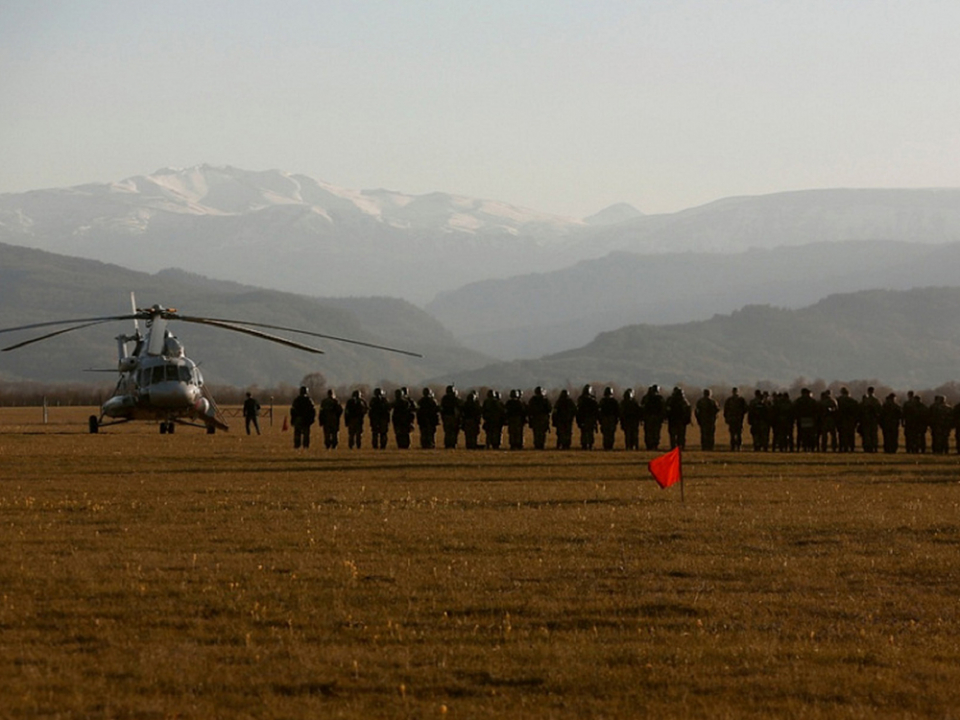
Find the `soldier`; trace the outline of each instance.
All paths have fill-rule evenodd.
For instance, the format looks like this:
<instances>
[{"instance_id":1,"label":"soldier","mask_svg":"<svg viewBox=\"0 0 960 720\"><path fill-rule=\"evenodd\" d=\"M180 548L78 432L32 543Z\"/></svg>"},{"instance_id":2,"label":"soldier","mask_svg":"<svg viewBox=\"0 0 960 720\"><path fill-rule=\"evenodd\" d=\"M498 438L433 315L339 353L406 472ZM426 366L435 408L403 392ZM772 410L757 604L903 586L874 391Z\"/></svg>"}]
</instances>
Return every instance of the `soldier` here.
<instances>
[{"instance_id":1,"label":"soldier","mask_svg":"<svg viewBox=\"0 0 960 720\"><path fill-rule=\"evenodd\" d=\"M552 424L556 431L557 439L557 449L570 449L572 444L572 428L576 417L577 409L576 402L571 398L568 390L564 389L560 394L554 407L552 415Z\"/></svg>"},{"instance_id":2,"label":"soldier","mask_svg":"<svg viewBox=\"0 0 960 720\"><path fill-rule=\"evenodd\" d=\"M485 444L487 448L500 450L502 439L502 430L504 423L504 406L500 399L499 393L491 389L487 391L487 396L482 406L483 429L485 433Z\"/></svg>"},{"instance_id":3,"label":"soldier","mask_svg":"<svg viewBox=\"0 0 960 720\"><path fill-rule=\"evenodd\" d=\"M599 417L600 429L602 437L602 445L604 450L612 450L614 446L616 432L620 419L620 403L615 399L612 387L605 387L603 397L599 402Z\"/></svg>"},{"instance_id":4,"label":"soldier","mask_svg":"<svg viewBox=\"0 0 960 720\"><path fill-rule=\"evenodd\" d=\"M883 436L884 453L893 454L898 451L899 443L899 434L902 417L902 410L900 406L896 401L896 394L891 392L886 398L881 407L880 414L880 426Z\"/></svg>"},{"instance_id":5,"label":"soldier","mask_svg":"<svg viewBox=\"0 0 960 720\"><path fill-rule=\"evenodd\" d=\"M245 428L247 436L251 434L251 424L255 428L257 436L261 434L259 423L259 414L261 407L258 401L254 398L250 392L247 392L245 400L243 404L243 415L245 422Z\"/></svg>"},{"instance_id":6,"label":"soldier","mask_svg":"<svg viewBox=\"0 0 960 720\"><path fill-rule=\"evenodd\" d=\"M936 454L947 454L949 450L949 441L950 433L953 423L953 407L946 402L945 396L936 394L933 405L929 407L929 422L931 433L931 451Z\"/></svg>"},{"instance_id":7,"label":"soldier","mask_svg":"<svg viewBox=\"0 0 960 720\"><path fill-rule=\"evenodd\" d=\"M360 449L361 445L364 421L367 415L369 409L367 403L363 397L361 391L358 389L353 391L351 397L347 402L344 409L344 419L348 432L348 447L351 449L355 448Z\"/></svg>"},{"instance_id":8,"label":"soldier","mask_svg":"<svg viewBox=\"0 0 960 720\"><path fill-rule=\"evenodd\" d=\"M335 449L338 445L340 425L340 420L343 413L343 408L333 389L331 389L327 391L327 396L321 403L318 417L319 423L323 429L325 449Z\"/></svg>"},{"instance_id":9,"label":"soldier","mask_svg":"<svg viewBox=\"0 0 960 720\"><path fill-rule=\"evenodd\" d=\"M807 452L818 450L817 419L819 415L819 405L813 397L809 388L802 388L800 397L793 403L793 414L795 418L797 427L797 443L799 450Z\"/></svg>"},{"instance_id":10,"label":"soldier","mask_svg":"<svg viewBox=\"0 0 960 720\"><path fill-rule=\"evenodd\" d=\"M793 404L787 391L775 393L771 410L773 434L773 451L793 452L794 448L794 440L793 433L794 425Z\"/></svg>"},{"instance_id":11,"label":"soldier","mask_svg":"<svg viewBox=\"0 0 960 720\"><path fill-rule=\"evenodd\" d=\"M444 396L440 399L440 414L444 437L444 448L453 450L457 446L460 428L461 403L456 388L452 385L447 385Z\"/></svg>"},{"instance_id":12,"label":"soldier","mask_svg":"<svg viewBox=\"0 0 960 720\"><path fill-rule=\"evenodd\" d=\"M830 448L835 453L838 448L837 417L838 407L837 401L833 398L830 390L826 389L821 393L820 404L820 447L822 452L826 452L829 440Z\"/></svg>"},{"instance_id":13,"label":"soldier","mask_svg":"<svg viewBox=\"0 0 960 720\"><path fill-rule=\"evenodd\" d=\"M746 401L739 393L738 388L733 387L731 396L725 400L723 411L725 421L728 426L730 437L731 451L740 451L742 447L742 437L743 425L748 409Z\"/></svg>"},{"instance_id":14,"label":"soldier","mask_svg":"<svg viewBox=\"0 0 960 720\"><path fill-rule=\"evenodd\" d=\"M416 408L405 386L395 391L391 420L396 438L398 449L410 449L411 435L414 427L415 413Z\"/></svg>"},{"instance_id":15,"label":"soldier","mask_svg":"<svg viewBox=\"0 0 960 720\"><path fill-rule=\"evenodd\" d=\"M928 422L928 410L920 395L909 390L907 399L902 408L903 423L906 449L908 453L924 453L926 449L926 433Z\"/></svg>"},{"instance_id":16,"label":"soldier","mask_svg":"<svg viewBox=\"0 0 960 720\"><path fill-rule=\"evenodd\" d=\"M439 407L430 388L423 388L422 396L418 404L416 413L417 423L420 433L420 444L423 449L435 449L435 436L437 427L440 421Z\"/></svg>"},{"instance_id":17,"label":"soldier","mask_svg":"<svg viewBox=\"0 0 960 720\"><path fill-rule=\"evenodd\" d=\"M664 399L660 393L658 385L654 384L649 387L647 392L640 401L644 430L645 446L647 450L659 450L663 422L665 418L666 409Z\"/></svg>"},{"instance_id":18,"label":"soldier","mask_svg":"<svg viewBox=\"0 0 960 720\"><path fill-rule=\"evenodd\" d=\"M697 401L694 412L697 423L700 428L701 444L701 449L705 451L713 451L715 447L716 420L720 410L719 404L712 398L712 392L709 388L703 390L702 397Z\"/></svg>"},{"instance_id":19,"label":"soldier","mask_svg":"<svg viewBox=\"0 0 960 720\"><path fill-rule=\"evenodd\" d=\"M687 400L681 388L677 386L673 390L671 395L666 401L666 410L668 425L668 432L671 450L678 447L682 450L685 449L685 442L687 426L691 423L691 405Z\"/></svg>"},{"instance_id":20,"label":"soldier","mask_svg":"<svg viewBox=\"0 0 960 720\"><path fill-rule=\"evenodd\" d=\"M875 395L875 388L871 385L867 390L867 394L862 398L860 411L861 423L862 445L864 452L871 453L877 453L879 444L878 431L880 423L882 405Z\"/></svg>"},{"instance_id":21,"label":"soldier","mask_svg":"<svg viewBox=\"0 0 960 720\"><path fill-rule=\"evenodd\" d=\"M599 418L599 405L593 393L591 385L585 385L577 401L576 423L580 431L580 444L582 450L593 450L594 440Z\"/></svg>"},{"instance_id":22,"label":"soldier","mask_svg":"<svg viewBox=\"0 0 960 720\"><path fill-rule=\"evenodd\" d=\"M386 449L388 430L390 423L390 405L381 388L377 387L373 392L373 396L369 404L369 411L368 415L374 449Z\"/></svg>"},{"instance_id":23,"label":"soldier","mask_svg":"<svg viewBox=\"0 0 960 720\"><path fill-rule=\"evenodd\" d=\"M624 433L625 441L625 448L628 450L639 450L639 430L642 418L642 414L640 404L635 398L633 389L628 389L623 393L623 398L620 404L620 423Z\"/></svg>"},{"instance_id":24,"label":"soldier","mask_svg":"<svg viewBox=\"0 0 960 720\"><path fill-rule=\"evenodd\" d=\"M546 437L549 432L552 406L549 400L545 395L541 386L537 386L527 406L528 421L533 433L534 448L540 450L545 449Z\"/></svg>"},{"instance_id":25,"label":"soldier","mask_svg":"<svg viewBox=\"0 0 960 720\"><path fill-rule=\"evenodd\" d=\"M770 426L769 407L765 395L761 390L757 389L747 408L747 421L750 428L754 452L767 451L769 447L769 438Z\"/></svg>"},{"instance_id":26,"label":"soldier","mask_svg":"<svg viewBox=\"0 0 960 720\"><path fill-rule=\"evenodd\" d=\"M477 449L479 446L478 440L481 426L482 410L476 390L471 390L463 404L461 410L461 422L465 440L466 449Z\"/></svg>"},{"instance_id":27,"label":"soldier","mask_svg":"<svg viewBox=\"0 0 960 720\"><path fill-rule=\"evenodd\" d=\"M524 429L526 422L526 409L522 399L522 391L518 389L510 390L510 396L508 400L504 405L504 413L507 426L509 446L511 450L519 450L523 449L524 441Z\"/></svg>"},{"instance_id":28,"label":"soldier","mask_svg":"<svg viewBox=\"0 0 960 720\"><path fill-rule=\"evenodd\" d=\"M301 385L298 397L294 399L290 411L290 417L293 428L293 440L295 449L302 447L306 450L310 445L310 429L316 418L316 408L309 395L307 387Z\"/></svg>"},{"instance_id":29,"label":"soldier","mask_svg":"<svg viewBox=\"0 0 960 720\"><path fill-rule=\"evenodd\" d=\"M837 401L837 421L839 440L839 452L855 452L856 431L860 416L860 406L850 394L848 388L841 386L840 395Z\"/></svg>"}]
</instances>

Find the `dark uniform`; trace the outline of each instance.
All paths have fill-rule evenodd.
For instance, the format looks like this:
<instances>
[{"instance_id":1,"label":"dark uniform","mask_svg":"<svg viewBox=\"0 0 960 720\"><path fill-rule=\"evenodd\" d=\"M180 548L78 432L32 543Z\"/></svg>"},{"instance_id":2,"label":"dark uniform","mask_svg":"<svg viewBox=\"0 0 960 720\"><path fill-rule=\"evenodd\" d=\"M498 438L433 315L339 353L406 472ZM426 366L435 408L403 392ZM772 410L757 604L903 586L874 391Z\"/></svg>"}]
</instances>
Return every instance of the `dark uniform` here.
<instances>
[{"instance_id":1,"label":"dark uniform","mask_svg":"<svg viewBox=\"0 0 960 720\"><path fill-rule=\"evenodd\" d=\"M527 406L527 412L528 422L533 432L534 449L544 450L546 442L546 437L549 432L552 406L548 398L544 395L542 387L537 386Z\"/></svg>"},{"instance_id":2,"label":"dark uniform","mask_svg":"<svg viewBox=\"0 0 960 720\"><path fill-rule=\"evenodd\" d=\"M435 448L436 440L435 441L436 430L440 421L439 407L430 388L423 388L422 395L417 407L416 416L420 434L420 446L424 449L430 449Z\"/></svg>"},{"instance_id":3,"label":"dark uniform","mask_svg":"<svg viewBox=\"0 0 960 720\"><path fill-rule=\"evenodd\" d=\"M903 423L906 449L908 453L924 453L926 449L926 432L928 424L928 407L923 403L920 395L909 391L907 400L902 407L903 417Z\"/></svg>"},{"instance_id":4,"label":"dark uniform","mask_svg":"<svg viewBox=\"0 0 960 720\"><path fill-rule=\"evenodd\" d=\"M327 397L321 402L318 417L319 423L323 430L325 447L328 449L335 449L338 445L340 425L340 420L343 413L343 408L339 400L332 389L327 391Z\"/></svg>"},{"instance_id":5,"label":"dark uniform","mask_svg":"<svg viewBox=\"0 0 960 720\"><path fill-rule=\"evenodd\" d=\"M351 397L347 402L344 409L344 419L348 432L348 447L352 448L360 449L361 445L364 422L369 408L360 390L354 390Z\"/></svg>"},{"instance_id":6,"label":"dark uniform","mask_svg":"<svg viewBox=\"0 0 960 720\"><path fill-rule=\"evenodd\" d=\"M879 421L883 436L883 443L884 453L893 454L897 452L899 448L899 439L900 427L902 420L902 408L896 401L896 393L890 393L886 398L881 407Z\"/></svg>"},{"instance_id":7,"label":"dark uniform","mask_svg":"<svg viewBox=\"0 0 960 720\"><path fill-rule=\"evenodd\" d=\"M290 411L291 424L293 428L293 440L295 449L302 447L306 449L310 447L310 430L316 418L316 409L312 400L309 396L307 388L301 386L298 397L294 399Z\"/></svg>"},{"instance_id":8,"label":"dark uniform","mask_svg":"<svg viewBox=\"0 0 960 720\"><path fill-rule=\"evenodd\" d=\"M390 423L390 405L381 388L374 388L373 396L369 404L369 411L368 415L374 449L386 449L388 431Z\"/></svg>"},{"instance_id":9,"label":"dark uniform","mask_svg":"<svg viewBox=\"0 0 960 720\"><path fill-rule=\"evenodd\" d=\"M599 418L603 449L606 450L612 450L614 446L615 442L616 431L620 420L620 404L614 396L613 389L610 387L605 388L603 397L599 402Z\"/></svg>"},{"instance_id":10,"label":"dark uniform","mask_svg":"<svg viewBox=\"0 0 960 720\"><path fill-rule=\"evenodd\" d=\"M444 437L444 446L447 450L456 448L459 436L461 416L461 403L456 388L452 385L447 385L444 396L440 399L440 414Z\"/></svg>"},{"instance_id":11,"label":"dark uniform","mask_svg":"<svg viewBox=\"0 0 960 720\"><path fill-rule=\"evenodd\" d=\"M395 397L392 409L391 420L398 447L398 449L409 449L416 415L416 406L407 393L406 387L395 390Z\"/></svg>"},{"instance_id":12,"label":"dark uniform","mask_svg":"<svg viewBox=\"0 0 960 720\"><path fill-rule=\"evenodd\" d=\"M577 410L576 402L570 396L568 390L563 389L554 406L551 420L557 436L557 449L570 449L572 444L572 432L573 424L576 418Z\"/></svg>"},{"instance_id":13,"label":"dark uniform","mask_svg":"<svg viewBox=\"0 0 960 720\"><path fill-rule=\"evenodd\" d=\"M485 444L488 449L500 449L502 441L502 431L505 420L505 411L498 392L488 389L487 396L482 405L482 411L483 429L485 433Z\"/></svg>"},{"instance_id":14,"label":"dark uniform","mask_svg":"<svg viewBox=\"0 0 960 720\"><path fill-rule=\"evenodd\" d=\"M642 418L642 413L640 405L635 398L633 389L628 389L623 393L623 398L620 404L620 423L624 433L625 441L625 448L628 450L639 450L639 430Z\"/></svg>"},{"instance_id":15,"label":"dark uniform","mask_svg":"<svg viewBox=\"0 0 960 720\"><path fill-rule=\"evenodd\" d=\"M471 390L463 404L461 410L461 422L465 440L466 449L476 449L480 446L478 440L481 427L482 411L482 407L479 401L476 391Z\"/></svg>"},{"instance_id":16,"label":"dark uniform","mask_svg":"<svg viewBox=\"0 0 960 720\"><path fill-rule=\"evenodd\" d=\"M819 415L819 405L808 388L802 388L800 397L793 403L793 413L797 426L797 444L800 451L810 452L818 450L817 420Z\"/></svg>"},{"instance_id":17,"label":"dark uniform","mask_svg":"<svg viewBox=\"0 0 960 720\"><path fill-rule=\"evenodd\" d=\"M931 451L936 454L947 454L949 450L949 440L953 422L953 407L946 402L945 396L937 395L929 409L929 422L931 433Z\"/></svg>"},{"instance_id":18,"label":"dark uniform","mask_svg":"<svg viewBox=\"0 0 960 720\"><path fill-rule=\"evenodd\" d=\"M862 398L860 415L861 423L862 447L865 452L874 453L878 452L879 440L878 430L880 423L882 404L875 395L875 387L867 387L867 394Z\"/></svg>"},{"instance_id":19,"label":"dark uniform","mask_svg":"<svg viewBox=\"0 0 960 720\"><path fill-rule=\"evenodd\" d=\"M685 449L685 442L687 426L691 423L691 406L680 387L675 387L671 395L666 401L666 408L668 424L668 431L671 449L678 448Z\"/></svg>"},{"instance_id":20,"label":"dark uniform","mask_svg":"<svg viewBox=\"0 0 960 720\"><path fill-rule=\"evenodd\" d=\"M733 387L731 396L725 400L723 411L724 419L729 429L731 451L739 451L742 447L742 436L744 420L747 414L748 409L746 400L739 395L738 388Z\"/></svg>"},{"instance_id":21,"label":"dark uniform","mask_svg":"<svg viewBox=\"0 0 960 720\"><path fill-rule=\"evenodd\" d=\"M257 435L261 434L259 423L259 414L261 407L258 401L252 397L251 393L247 392L245 400L243 404L243 415L245 422L245 428L247 436L251 434L251 424L255 428Z\"/></svg>"},{"instance_id":22,"label":"dark uniform","mask_svg":"<svg viewBox=\"0 0 960 720\"><path fill-rule=\"evenodd\" d=\"M856 430L859 424L860 414L860 405L854 398L850 396L849 391L845 386L840 389L840 396L837 400L837 419L839 447L839 452L854 452L856 440Z\"/></svg>"},{"instance_id":23,"label":"dark uniform","mask_svg":"<svg viewBox=\"0 0 960 720\"><path fill-rule=\"evenodd\" d=\"M511 450L519 450L523 448L524 442L524 429L526 422L526 409L522 399L522 392L517 389L510 391L510 397L504 405L504 414L507 426L509 446Z\"/></svg>"},{"instance_id":24,"label":"dark uniform","mask_svg":"<svg viewBox=\"0 0 960 720\"><path fill-rule=\"evenodd\" d=\"M714 451L715 445L716 419L720 412L719 404L714 400L710 389L705 389L701 398L697 401L694 412L695 417L700 428L701 444L701 449L705 451Z\"/></svg>"},{"instance_id":25,"label":"dark uniform","mask_svg":"<svg viewBox=\"0 0 960 720\"><path fill-rule=\"evenodd\" d=\"M577 401L576 422L580 431L580 444L582 450L593 450L594 440L599 418L599 405L595 397L591 386L585 385Z\"/></svg>"},{"instance_id":26,"label":"dark uniform","mask_svg":"<svg viewBox=\"0 0 960 720\"><path fill-rule=\"evenodd\" d=\"M836 401L832 396L831 392L828 388L821 393L820 404L819 428L820 432L820 447L821 451L826 452L829 440L830 449L835 452L838 448L837 416L838 410L838 406Z\"/></svg>"},{"instance_id":27,"label":"dark uniform","mask_svg":"<svg viewBox=\"0 0 960 720\"><path fill-rule=\"evenodd\" d=\"M642 418L644 426L644 434L645 446L647 450L659 450L662 427L665 417L666 409L664 399L660 393L658 385L651 385L641 401Z\"/></svg>"},{"instance_id":28,"label":"dark uniform","mask_svg":"<svg viewBox=\"0 0 960 720\"><path fill-rule=\"evenodd\" d=\"M750 402L747 409L747 420L750 430L754 451L769 451L770 423L769 407L766 397L762 391L756 390L753 398Z\"/></svg>"}]
</instances>

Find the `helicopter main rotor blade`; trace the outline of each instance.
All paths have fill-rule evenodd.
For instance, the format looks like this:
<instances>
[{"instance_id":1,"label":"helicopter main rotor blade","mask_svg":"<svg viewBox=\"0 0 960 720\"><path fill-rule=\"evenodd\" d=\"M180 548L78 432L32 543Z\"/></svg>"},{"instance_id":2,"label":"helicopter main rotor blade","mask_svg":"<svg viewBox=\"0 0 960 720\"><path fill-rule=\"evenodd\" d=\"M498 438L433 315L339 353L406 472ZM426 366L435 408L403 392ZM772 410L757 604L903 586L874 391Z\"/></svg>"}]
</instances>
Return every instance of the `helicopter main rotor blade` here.
<instances>
[{"instance_id":1,"label":"helicopter main rotor blade","mask_svg":"<svg viewBox=\"0 0 960 720\"><path fill-rule=\"evenodd\" d=\"M52 321L37 323L14 327L0 329L0 334L17 331L34 329L59 325L72 324L80 324L76 329L103 322L136 319L144 315L141 313L129 315L109 316L93 318L84 318ZM81 325L85 323L89 325ZM66 332L71 329L63 331Z\"/></svg>"},{"instance_id":2,"label":"helicopter main rotor blade","mask_svg":"<svg viewBox=\"0 0 960 720\"><path fill-rule=\"evenodd\" d=\"M39 337L33 338L14 345L3 348L0 352L5 352L21 348L31 344L35 343L60 335L77 330L113 321L117 318L107 318L84 323L43 335ZM57 323L45 323L48 325Z\"/></svg>"},{"instance_id":3,"label":"helicopter main rotor blade","mask_svg":"<svg viewBox=\"0 0 960 720\"><path fill-rule=\"evenodd\" d=\"M377 344L299 329L262 323L235 320L204 318L177 315L177 319L190 322L211 322L229 323L235 325L241 324L253 327L259 327L297 333L319 338L332 340L391 352L419 358L423 358L422 354Z\"/></svg>"},{"instance_id":4,"label":"helicopter main rotor blade","mask_svg":"<svg viewBox=\"0 0 960 720\"><path fill-rule=\"evenodd\" d=\"M324 351L277 336L260 331L234 324L229 321L225 321L205 318L190 318L182 316L175 316L170 319L198 323L218 327L264 339L283 345L294 348L317 354L324 354Z\"/></svg>"}]
</instances>

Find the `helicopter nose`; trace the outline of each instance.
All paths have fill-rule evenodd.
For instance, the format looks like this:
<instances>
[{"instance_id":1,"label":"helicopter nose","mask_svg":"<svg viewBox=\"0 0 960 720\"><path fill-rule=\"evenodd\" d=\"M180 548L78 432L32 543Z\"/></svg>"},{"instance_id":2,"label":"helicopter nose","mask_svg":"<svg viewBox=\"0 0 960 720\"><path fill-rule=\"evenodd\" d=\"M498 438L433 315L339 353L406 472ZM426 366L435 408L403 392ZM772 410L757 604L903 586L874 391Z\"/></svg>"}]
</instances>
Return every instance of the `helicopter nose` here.
<instances>
[{"instance_id":1,"label":"helicopter nose","mask_svg":"<svg viewBox=\"0 0 960 720\"><path fill-rule=\"evenodd\" d=\"M193 405L197 398L196 388L186 383L172 382L165 382L150 387L150 400L153 405L164 408L179 408Z\"/></svg>"}]
</instances>

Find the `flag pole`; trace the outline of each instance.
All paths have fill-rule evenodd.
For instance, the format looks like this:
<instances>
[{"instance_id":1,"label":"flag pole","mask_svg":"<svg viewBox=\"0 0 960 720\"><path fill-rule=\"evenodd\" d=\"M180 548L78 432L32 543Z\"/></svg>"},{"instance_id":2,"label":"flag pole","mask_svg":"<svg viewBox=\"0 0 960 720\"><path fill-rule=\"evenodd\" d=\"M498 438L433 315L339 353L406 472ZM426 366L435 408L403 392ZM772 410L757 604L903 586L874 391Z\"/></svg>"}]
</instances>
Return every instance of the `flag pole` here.
<instances>
[{"instance_id":1,"label":"flag pole","mask_svg":"<svg viewBox=\"0 0 960 720\"><path fill-rule=\"evenodd\" d=\"M683 468L682 457L682 448L678 447L678 460L680 480L679 479L681 490L681 499L682 503L685 503L684 492Z\"/></svg>"}]
</instances>

